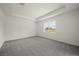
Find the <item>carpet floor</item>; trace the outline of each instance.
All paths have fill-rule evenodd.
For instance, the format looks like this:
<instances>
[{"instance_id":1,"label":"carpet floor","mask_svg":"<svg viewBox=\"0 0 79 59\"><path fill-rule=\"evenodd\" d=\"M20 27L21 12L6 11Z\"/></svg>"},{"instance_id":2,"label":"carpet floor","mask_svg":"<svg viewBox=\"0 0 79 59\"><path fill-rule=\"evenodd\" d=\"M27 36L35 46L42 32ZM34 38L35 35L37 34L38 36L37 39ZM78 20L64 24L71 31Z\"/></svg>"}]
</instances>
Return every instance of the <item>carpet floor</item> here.
<instances>
[{"instance_id":1,"label":"carpet floor","mask_svg":"<svg viewBox=\"0 0 79 59\"><path fill-rule=\"evenodd\" d=\"M3 56L78 56L79 54L79 47L67 44L63 43L53 40L41 37L31 37L29 38L18 39L16 40L6 41L3 45L0 50L0 55Z\"/></svg>"}]
</instances>

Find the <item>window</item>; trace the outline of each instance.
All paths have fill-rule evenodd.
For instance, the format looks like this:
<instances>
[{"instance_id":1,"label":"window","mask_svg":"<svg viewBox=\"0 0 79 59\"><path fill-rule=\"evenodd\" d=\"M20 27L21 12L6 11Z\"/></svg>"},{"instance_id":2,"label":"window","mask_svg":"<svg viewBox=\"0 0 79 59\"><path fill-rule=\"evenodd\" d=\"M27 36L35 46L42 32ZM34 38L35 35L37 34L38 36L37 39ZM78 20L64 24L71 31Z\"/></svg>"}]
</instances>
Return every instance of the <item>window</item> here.
<instances>
[{"instance_id":1,"label":"window","mask_svg":"<svg viewBox=\"0 0 79 59\"><path fill-rule=\"evenodd\" d=\"M56 21L45 21L43 27L44 25L44 32L56 32Z\"/></svg>"}]
</instances>

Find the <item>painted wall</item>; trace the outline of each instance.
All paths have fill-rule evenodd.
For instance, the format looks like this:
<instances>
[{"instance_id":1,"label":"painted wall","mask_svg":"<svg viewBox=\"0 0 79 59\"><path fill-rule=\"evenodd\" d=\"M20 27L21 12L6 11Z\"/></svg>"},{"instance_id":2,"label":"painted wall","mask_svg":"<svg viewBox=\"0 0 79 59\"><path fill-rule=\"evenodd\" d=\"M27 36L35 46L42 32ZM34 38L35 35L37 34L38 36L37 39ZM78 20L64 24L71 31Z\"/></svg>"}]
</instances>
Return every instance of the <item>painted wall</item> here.
<instances>
[{"instance_id":1,"label":"painted wall","mask_svg":"<svg viewBox=\"0 0 79 59\"><path fill-rule=\"evenodd\" d=\"M36 23L34 21L22 18L18 17L11 16L7 16L7 19L5 19L5 36L6 40L11 40L18 39L25 38L33 36L37 35L35 34L36 32Z\"/></svg>"},{"instance_id":2,"label":"painted wall","mask_svg":"<svg viewBox=\"0 0 79 59\"><path fill-rule=\"evenodd\" d=\"M4 15L3 11L0 9L0 47L1 47L4 41L4 39L3 35L4 33L3 34L3 30L4 32L3 27Z\"/></svg>"},{"instance_id":3,"label":"painted wall","mask_svg":"<svg viewBox=\"0 0 79 59\"><path fill-rule=\"evenodd\" d=\"M63 42L75 45L79 46L79 9L77 10L76 10L64 13L54 17L41 21L37 22L37 30L38 28L37 32L38 34L36 35L40 36L52 39ZM43 32L43 23L44 21L48 21L49 19L51 21L56 20L56 25L57 29L56 27L57 31L55 33L51 33Z\"/></svg>"}]
</instances>

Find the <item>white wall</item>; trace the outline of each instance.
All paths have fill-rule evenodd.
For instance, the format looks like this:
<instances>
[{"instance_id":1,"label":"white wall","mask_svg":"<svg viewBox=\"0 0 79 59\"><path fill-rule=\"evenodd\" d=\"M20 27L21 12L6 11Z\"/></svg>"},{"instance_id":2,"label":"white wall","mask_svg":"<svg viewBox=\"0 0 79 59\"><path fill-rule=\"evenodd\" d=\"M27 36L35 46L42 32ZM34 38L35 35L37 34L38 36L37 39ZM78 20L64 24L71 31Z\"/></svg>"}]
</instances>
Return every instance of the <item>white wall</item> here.
<instances>
[{"instance_id":1,"label":"white wall","mask_svg":"<svg viewBox=\"0 0 79 59\"><path fill-rule=\"evenodd\" d=\"M3 28L3 24L4 18L4 14L0 8L0 47L1 47L4 41L3 33L4 35L3 30L4 32Z\"/></svg>"},{"instance_id":2,"label":"white wall","mask_svg":"<svg viewBox=\"0 0 79 59\"><path fill-rule=\"evenodd\" d=\"M37 30L38 28L37 34L38 32L38 36L40 36L52 39L63 42L75 45L79 46L79 9L77 10L75 10L70 12L64 13L60 15L54 17L41 21L37 22L37 28L38 26ZM56 33L51 33L43 32L43 22L48 20L52 21L55 20L56 20L56 22L57 26L56 24L57 29Z\"/></svg>"},{"instance_id":3,"label":"white wall","mask_svg":"<svg viewBox=\"0 0 79 59\"><path fill-rule=\"evenodd\" d=\"M18 39L25 38L29 37L37 35L36 34L36 23L33 21L26 19L18 17L9 16L8 15L6 20L5 18L5 36L6 40L11 40Z\"/></svg>"}]
</instances>

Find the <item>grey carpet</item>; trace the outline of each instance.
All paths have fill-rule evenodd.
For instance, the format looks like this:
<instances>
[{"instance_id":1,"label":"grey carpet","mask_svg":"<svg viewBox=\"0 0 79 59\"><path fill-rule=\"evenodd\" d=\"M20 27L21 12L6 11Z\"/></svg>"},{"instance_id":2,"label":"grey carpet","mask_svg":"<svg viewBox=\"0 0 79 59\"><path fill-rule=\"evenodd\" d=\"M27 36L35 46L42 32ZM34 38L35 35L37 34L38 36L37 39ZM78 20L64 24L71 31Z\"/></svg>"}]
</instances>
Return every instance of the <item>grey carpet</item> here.
<instances>
[{"instance_id":1,"label":"grey carpet","mask_svg":"<svg viewBox=\"0 0 79 59\"><path fill-rule=\"evenodd\" d=\"M29 37L31 38L27 38L15 40L5 42L0 51L0 55L3 56L78 56L79 54L79 47L78 47L71 45L59 42L57 42L57 41L44 38L40 37Z\"/></svg>"}]
</instances>

